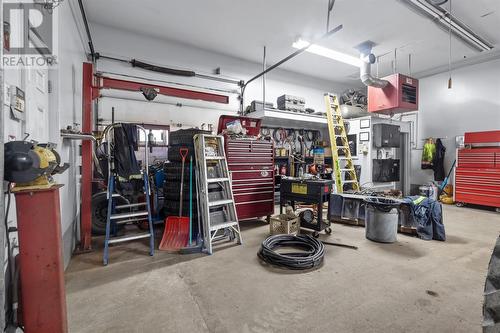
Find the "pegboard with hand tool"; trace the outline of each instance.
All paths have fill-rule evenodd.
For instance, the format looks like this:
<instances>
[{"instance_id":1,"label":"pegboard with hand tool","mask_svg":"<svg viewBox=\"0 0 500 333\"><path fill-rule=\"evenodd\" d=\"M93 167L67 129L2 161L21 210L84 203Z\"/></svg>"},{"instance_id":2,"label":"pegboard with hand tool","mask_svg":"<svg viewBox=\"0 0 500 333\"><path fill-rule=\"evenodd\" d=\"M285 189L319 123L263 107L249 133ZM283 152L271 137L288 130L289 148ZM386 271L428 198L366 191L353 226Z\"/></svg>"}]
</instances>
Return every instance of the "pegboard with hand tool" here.
<instances>
[{"instance_id":1,"label":"pegboard with hand tool","mask_svg":"<svg viewBox=\"0 0 500 333\"><path fill-rule=\"evenodd\" d=\"M276 176L301 176L307 173L312 173L317 174L319 170L325 170L324 162L321 166L315 164L314 152L319 148L323 149L322 138L322 134L320 130L306 129L300 129L277 127L261 127L260 136L269 138L274 142L275 172Z\"/></svg>"}]
</instances>

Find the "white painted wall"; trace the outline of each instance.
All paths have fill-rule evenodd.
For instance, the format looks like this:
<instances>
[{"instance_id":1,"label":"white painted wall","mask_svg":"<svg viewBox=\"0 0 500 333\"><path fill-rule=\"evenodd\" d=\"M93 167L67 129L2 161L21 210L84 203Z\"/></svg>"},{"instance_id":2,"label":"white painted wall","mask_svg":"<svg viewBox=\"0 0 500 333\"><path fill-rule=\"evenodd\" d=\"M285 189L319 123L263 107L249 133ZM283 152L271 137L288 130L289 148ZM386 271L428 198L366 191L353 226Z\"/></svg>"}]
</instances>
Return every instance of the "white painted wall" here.
<instances>
[{"instance_id":1,"label":"white painted wall","mask_svg":"<svg viewBox=\"0 0 500 333\"><path fill-rule=\"evenodd\" d=\"M15 121L10 118L8 108L5 104L3 108L5 123L1 125L4 126L4 138L6 142L11 139L22 140L26 131L31 133L29 139L44 142L50 141L57 144L57 150L60 154L62 162L68 162L71 166L64 174L55 176L57 183L65 184L60 191L61 216L64 262L67 267L75 243L72 236L79 212L79 191L78 178L80 159L78 155L78 147L76 143L64 142L60 139L59 130L76 122L81 124L81 69L85 56L84 46L76 25L79 13L72 9L76 1L64 1L54 12L59 43L58 64L56 68L49 70L49 78L52 82L53 91L49 95L48 118L41 123L38 115L26 114L26 122ZM33 96L29 96L28 92L33 91L30 86L29 71L9 69L5 71L5 85L17 85L26 92L26 100L28 104ZM15 201L13 196L9 219L10 225L16 225L16 218ZM18 236L12 233L12 239Z\"/></svg>"},{"instance_id":2,"label":"white painted wall","mask_svg":"<svg viewBox=\"0 0 500 333\"><path fill-rule=\"evenodd\" d=\"M181 44L119 30L91 22L92 33L96 50L102 54L125 58L135 58L161 65L194 70L198 72L210 74L215 68L220 67L223 75L240 80L247 80L262 70L262 65L195 48ZM212 123L216 126L220 114L235 114L239 107L236 94L230 94L230 105L168 98L159 96L154 100L173 103L182 102L184 106L167 105L146 101L140 93L127 93L105 92L104 95L109 95L140 99L140 101L120 100L102 97L99 109L99 116L109 121L111 117L111 107L115 107L117 120L149 123L170 124L181 123L185 126L199 126L203 123ZM305 97L307 107L323 111L324 107L323 92L341 92L349 87L334 82L335 76L333 72L331 82L289 72L277 69L266 76L266 101L272 101L276 107L276 97L287 94ZM199 79L177 77L131 68L130 65L107 60L99 60L97 70L154 78L223 89L237 90L236 86ZM245 94L245 106L255 99L262 100L262 80L258 79L249 85ZM268 49L268 54L273 51Z\"/></svg>"},{"instance_id":3,"label":"white painted wall","mask_svg":"<svg viewBox=\"0 0 500 333\"><path fill-rule=\"evenodd\" d=\"M449 170L455 158L455 136L462 135L466 132L494 130L500 130L500 59L457 69L452 71L453 89L447 89L448 73L444 73L420 79L420 102L418 116L418 147L422 148L425 137L442 137L446 138L443 142L446 147L445 172ZM433 180L433 170L421 170L420 166L421 150L413 150L412 155L412 184L422 184Z\"/></svg>"}]
</instances>

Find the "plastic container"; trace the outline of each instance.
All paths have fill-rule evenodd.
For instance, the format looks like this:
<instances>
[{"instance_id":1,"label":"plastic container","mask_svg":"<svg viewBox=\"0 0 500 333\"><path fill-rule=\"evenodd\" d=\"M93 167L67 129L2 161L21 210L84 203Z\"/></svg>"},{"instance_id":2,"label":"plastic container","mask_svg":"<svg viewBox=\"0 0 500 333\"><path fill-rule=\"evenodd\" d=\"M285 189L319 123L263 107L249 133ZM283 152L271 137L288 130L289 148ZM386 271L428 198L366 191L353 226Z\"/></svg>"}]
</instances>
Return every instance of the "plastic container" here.
<instances>
[{"instance_id":1,"label":"plastic container","mask_svg":"<svg viewBox=\"0 0 500 333\"><path fill-rule=\"evenodd\" d=\"M298 235L300 226L298 217L292 218L287 214L282 214L271 216L270 221L270 235L283 234L287 234Z\"/></svg>"},{"instance_id":2,"label":"plastic container","mask_svg":"<svg viewBox=\"0 0 500 333\"><path fill-rule=\"evenodd\" d=\"M365 199L366 205L365 228L365 235L367 239L378 242L387 243L393 243L397 241L397 237L399 213L399 202L391 199L381 198L369 198Z\"/></svg>"}]
</instances>

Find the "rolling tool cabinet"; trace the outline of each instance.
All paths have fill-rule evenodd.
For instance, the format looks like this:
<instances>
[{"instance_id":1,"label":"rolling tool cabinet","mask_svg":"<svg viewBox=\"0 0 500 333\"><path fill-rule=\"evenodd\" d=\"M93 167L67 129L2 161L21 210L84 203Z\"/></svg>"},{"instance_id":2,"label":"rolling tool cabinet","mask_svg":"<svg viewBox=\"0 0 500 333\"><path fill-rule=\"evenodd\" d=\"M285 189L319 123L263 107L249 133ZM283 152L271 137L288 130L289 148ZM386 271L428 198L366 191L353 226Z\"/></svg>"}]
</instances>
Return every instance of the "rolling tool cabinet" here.
<instances>
[{"instance_id":1,"label":"rolling tool cabinet","mask_svg":"<svg viewBox=\"0 0 500 333\"><path fill-rule=\"evenodd\" d=\"M477 132L465 133L465 147L457 150L457 166L455 172L455 177L454 198L458 205L462 205L466 203L495 207L500 211L500 131L489 131L487 132Z\"/></svg>"},{"instance_id":2,"label":"rolling tool cabinet","mask_svg":"<svg viewBox=\"0 0 500 333\"><path fill-rule=\"evenodd\" d=\"M320 231L324 230L328 234L332 233L331 226L330 211L328 211L328 215L326 220L323 219L323 209L324 203L328 203L335 183L335 180L317 179L304 179L298 178L286 177L281 179L280 194L280 213L283 214L283 207L289 203L295 211L295 204L299 202L307 204L313 204L317 205L317 217L315 221L311 223L300 221L300 228L312 229L314 231L313 236L318 237Z\"/></svg>"},{"instance_id":3,"label":"rolling tool cabinet","mask_svg":"<svg viewBox=\"0 0 500 333\"><path fill-rule=\"evenodd\" d=\"M232 184L233 193L236 205L237 215L239 220L258 218L265 216L269 219L270 216L274 214L274 146L271 141L261 140L257 140L260 130L261 120L243 117L225 116L220 116L218 130L219 134L224 134L225 139L224 141L226 156ZM230 135L224 131L229 123L239 120L241 124L247 131L246 136L238 136Z\"/></svg>"}]
</instances>

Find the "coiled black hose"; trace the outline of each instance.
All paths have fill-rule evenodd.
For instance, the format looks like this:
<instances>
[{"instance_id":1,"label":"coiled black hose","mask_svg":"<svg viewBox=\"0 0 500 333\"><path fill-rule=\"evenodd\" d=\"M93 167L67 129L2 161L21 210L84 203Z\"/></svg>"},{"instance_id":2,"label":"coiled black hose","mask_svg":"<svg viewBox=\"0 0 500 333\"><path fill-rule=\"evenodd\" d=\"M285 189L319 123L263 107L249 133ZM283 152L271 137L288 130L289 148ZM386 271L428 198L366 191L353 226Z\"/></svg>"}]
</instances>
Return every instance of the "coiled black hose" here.
<instances>
[{"instance_id":1,"label":"coiled black hose","mask_svg":"<svg viewBox=\"0 0 500 333\"><path fill-rule=\"evenodd\" d=\"M303 270L318 267L322 262L324 255L324 246L321 241L308 235L295 235L271 235L265 240L264 240L258 253L259 258L272 265L293 270ZM281 247L293 247L302 249L304 251L298 252L279 253L274 250Z\"/></svg>"}]
</instances>

